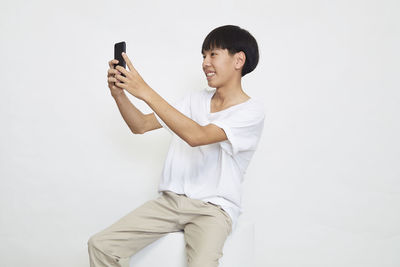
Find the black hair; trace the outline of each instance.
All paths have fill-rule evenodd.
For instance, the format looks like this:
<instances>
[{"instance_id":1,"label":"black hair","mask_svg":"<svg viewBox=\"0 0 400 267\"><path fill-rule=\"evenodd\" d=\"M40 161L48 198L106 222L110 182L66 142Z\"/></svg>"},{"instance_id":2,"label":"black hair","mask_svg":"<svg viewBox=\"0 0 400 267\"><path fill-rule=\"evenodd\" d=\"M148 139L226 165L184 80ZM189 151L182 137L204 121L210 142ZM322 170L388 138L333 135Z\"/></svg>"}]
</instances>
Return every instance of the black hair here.
<instances>
[{"instance_id":1,"label":"black hair","mask_svg":"<svg viewBox=\"0 0 400 267\"><path fill-rule=\"evenodd\" d=\"M259 56L258 45L256 39L246 30L234 25L225 25L214 29L207 35L203 43L201 52L202 54L206 51L215 48L227 49L230 55L233 55L238 52L243 51L246 56L245 63L242 69L242 77L251 72L255 69L257 65L259 60Z\"/></svg>"}]
</instances>

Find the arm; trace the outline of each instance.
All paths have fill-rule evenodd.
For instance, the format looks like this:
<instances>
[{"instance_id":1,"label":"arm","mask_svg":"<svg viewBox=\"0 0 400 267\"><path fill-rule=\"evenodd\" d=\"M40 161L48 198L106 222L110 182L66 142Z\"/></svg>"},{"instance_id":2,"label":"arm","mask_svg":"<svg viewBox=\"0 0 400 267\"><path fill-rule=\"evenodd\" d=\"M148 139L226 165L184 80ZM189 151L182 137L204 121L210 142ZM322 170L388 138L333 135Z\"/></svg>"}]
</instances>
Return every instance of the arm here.
<instances>
[{"instance_id":1,"label":"arm","mask_svg":"<svg viewBox=\"0 0 400 267\"><path fill-rule=\"evenodd\" d=\"M109 61L108 80L108 86L110 89L111 94L116 102L120 112L123 118L132 132L135 134L142 134L145 132L156 129L163 127L161 125L155 117L153 113L145 115L132 104L125 94L124 90L115 86L115 75L120 74L115 68L114 70L114 64L118 63L116 59Z\"/></svg>"},{"instance_id":2,"label":"arm","mask_svg":"<svg viewBox=\"0 0 400 267\"><path fill-rule=\"evenodd\" d=\"M114 97L120 112L124 120L127 124L131 131L135 134L142 134L148 131L160 128L162 127L153 114L144 114L132 104L128 98L123 91ZM154 119L150 118L154 116Z\"/></svg>"},{"instance_id":3,"label":"arm","mask_svg":"<svg viewBox=\"0 0 400 267\"><path fill-rule=\"evenodd\" d=\"M148 86L146 95L143 99L158 116L166 123L169 128L192 147L214 143L226 140L228 140L224 130L213 124L209 124L204 126L200 125L180 112L163 99L160 95Z\"/></svg>"},{"instance_id":4,"label":"arm","mask_svg":"<svg viewBox=\"0 0 400 267\"><path fill-rule=\"evenodd\" d=\"M150 107L166 124L170 129L191 146L197 146L209 144L227 140L227 137L223 129L213 124L209 124L205 126L200 125L180 112L168 103L149 86L143 79L133 66L130 60L125 53L121 53L126 62L129 69L129 71L120 66L116 66L116 70L120 71L124 76L118 74L111 80L115 82L115 86L120 89L124 89L134 96L146 102ZM147 123L141 122L146 125L141 132L146 132L147 130L158 126L154 114L149 114L146 118Z\"/></svg>"}]
</instances>

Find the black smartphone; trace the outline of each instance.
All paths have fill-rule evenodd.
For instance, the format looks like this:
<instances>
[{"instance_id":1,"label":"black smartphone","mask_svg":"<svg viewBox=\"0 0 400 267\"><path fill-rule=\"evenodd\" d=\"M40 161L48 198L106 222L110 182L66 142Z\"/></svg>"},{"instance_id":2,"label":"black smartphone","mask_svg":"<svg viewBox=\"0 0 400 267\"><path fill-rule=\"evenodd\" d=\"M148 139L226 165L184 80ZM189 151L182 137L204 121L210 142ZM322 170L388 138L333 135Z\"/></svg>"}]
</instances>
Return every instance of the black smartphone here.
<instances>
[{"instance_id":1,"label":"black smartphone","mask_svg":"<svg viewBox=\"0 0 400 267\"><path fill-rule=\"evenodd\" d=\"M114 59L116 59L118 60L118 64L116 65L119 65L125 68L126 68L126 63L122 56L122 52L125 52L126 54L126 44L123 40L122 42L116 43L115 42L114 49ZM115 65L114 67L116 67Z\"/></svg>"}]
</instances>

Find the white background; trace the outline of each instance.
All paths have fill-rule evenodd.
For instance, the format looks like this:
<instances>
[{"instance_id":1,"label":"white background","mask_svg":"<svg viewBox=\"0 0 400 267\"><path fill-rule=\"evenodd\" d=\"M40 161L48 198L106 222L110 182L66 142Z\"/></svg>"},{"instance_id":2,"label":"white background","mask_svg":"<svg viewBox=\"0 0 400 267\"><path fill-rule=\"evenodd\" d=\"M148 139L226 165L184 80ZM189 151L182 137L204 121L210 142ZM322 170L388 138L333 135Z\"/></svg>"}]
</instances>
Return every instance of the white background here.
<instances>
[{"instance_id":1,"label":"white background","mask_svg":"<svg viewBox=\"0 0 400 267\"><path fill-rule=\"evenodd\" d=\"M90 236L106 227L145 201L157 196L157 187L170 139L168 131L161 129L142 135L132 135L122 118L106 84L107 62L113 58L113 44L124 39L127 43L127 54L146 82L168 101L174 101L190 91L203 89L208 85L201 68L201 45L205 37L212 29L225 24L238 25L250 31L260 44L260 62L255 71L244 77L243 88L247 94L264 102L267 114L262 139L247 172L244 201L245 213L256 222L256 262L258 267L392 267L400 265L400 127L399 54L400 40L399 1L358 0L320 1L302 0L260 1L33 1L9 0L0 2L0 78L0 266L33 266L88 267L87 242ZM144 102L131 97L133 103L145 113L152 112Z\"/></svg>"}]
</instances>

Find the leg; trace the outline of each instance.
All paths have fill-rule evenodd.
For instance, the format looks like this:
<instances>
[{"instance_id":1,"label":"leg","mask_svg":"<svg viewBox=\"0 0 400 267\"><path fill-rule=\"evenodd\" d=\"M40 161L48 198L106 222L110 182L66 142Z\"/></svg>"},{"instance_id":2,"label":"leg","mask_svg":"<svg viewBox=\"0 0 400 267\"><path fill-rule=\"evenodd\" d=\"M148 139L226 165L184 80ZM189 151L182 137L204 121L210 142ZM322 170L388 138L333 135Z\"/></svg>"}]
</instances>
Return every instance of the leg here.
<instances>
[{"instance_id":1,"label":"leg","mask_svg":"<svg viewBox=\"0 0 400 267\"><path fill-rule=\"evenodd\" d=\"M148 201L131 212L107 228L91 237L88 242L88 249L90 260L90 267L116 266L117 267L125 266L131 256L149 244L170 232L179 231L176 223L177 219L176 206L174 202L164 195L156 199Z\"/></svg>"},{"instance_id":2,"label":"leg","mask_svg":"<svg viewBox=\"0 0 400 267\"><path fill-rule=\"evenodd\" d=\"M219 263L219 259L223 256L223 247L227 236L231 233L232 227L232 223L228 214L218 207L208 203L206 210L202 211L202 215L196 217L185 225L184 232L185 236L187 256L189 267L217 267Z\"/></svg>"}]
</instances>

